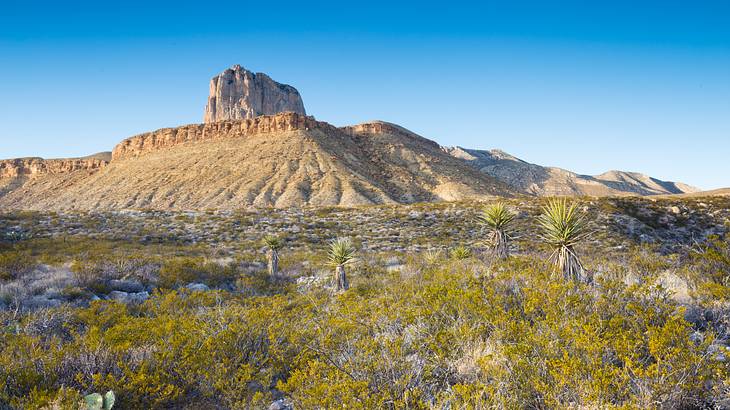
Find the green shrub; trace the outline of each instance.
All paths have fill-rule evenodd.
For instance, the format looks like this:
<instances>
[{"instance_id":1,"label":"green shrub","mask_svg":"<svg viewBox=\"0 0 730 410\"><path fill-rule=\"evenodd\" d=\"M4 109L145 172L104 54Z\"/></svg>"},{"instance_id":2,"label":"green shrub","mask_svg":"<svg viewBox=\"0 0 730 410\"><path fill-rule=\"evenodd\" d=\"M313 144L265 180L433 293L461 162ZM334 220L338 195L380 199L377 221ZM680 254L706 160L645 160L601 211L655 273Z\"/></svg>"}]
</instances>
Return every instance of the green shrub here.
<instances>
[{"instance_id":1,"label":"green shrub","mask_svg":"<svg viewBox=\"0 0 730 410\"><path fill-rule=\"evenodd\" d=\"M18 250L11 250L7 251L0 251L0 280L8 280L17 278L30 270L34 266L34 261L29 252Z\"/></svg>"},{"instance_id":2,"label":"green shrub","mask_svg":"<svg viewBox=\"0 0 730 410\"><path fill-rule=\"evenodd\" d=\"M104 293L109 290L105 283L103 276L103 266L99 261L88 258L85 258L74 260L71 265L71 270L78 284L83 288L85 288L97 293Z\"/></svg>"},{"instance_id":3,"label":"green shrub","mask_svg":"<svg viewBox=\"0 0 730 410\"><path fill-rule=\"evenodd\" d=\"M451 259L459 261L468 259L472 257L472 253L471 249L465 246L460 245L450 250L449 257L450 255Z\"/></svg>"},{"instance_id":4,"label":"green shrub","mask_svg":"<svg viewBox=\"0 0 730 410\"><path fill-rule=\"evenodd\" d=\"M690 254L693 263L697 265L702 272L710 279L716 283L725 286L730 286L730 240L724 240L716 234L708 238L706 242L698 246Z\"/></svg>"},{"instance_id":5,"label":"green shrub","mask_svg":"<svg viewBox=\"0 0 730 410\"><path fill-rule=\"evenodd\" d=\"M691 342L692 327L684 320L677 306L650 284L628 287L620 282L600 279L596 287L554 280L541 262L521 257L502 262L492 276L476 278L455 264L426 270L415 278L384 273L334 299L325 291L256 295L216 292L160 292L136 308L113 302L97 302L76 312L69 338L40 342L36 336L0 331L0 380L8 381L0 393L0 399L26 408L32 391L41 391L50 403L64 385L79 391L116 391L120 408L265 407L273 400L267 386L277 385L300 408L345 406L351 408L429 408L449 403L457 408L500 406L505 408L648 407L671 403L688 406L700 402L711 403L715 388L728 376L727 366L707 355L712 339L709 334L699 343ZM79 362L88 373L78 373Z\"/></svg>"},{"instance_id":6,"label":"green shrub","mask_svg":"<svg viewBox=\"0 0 730 410\"><path fill-rule=\"evenodd\" d=\"M192 282L202 282L214 286L235 281L238 275L237 271L233 265L223 266L213 262L209 262L202 258L179 257L166 260L160 268L158 285L164 288L173 288L186 285Z\"/></svg>"}]
</instances>

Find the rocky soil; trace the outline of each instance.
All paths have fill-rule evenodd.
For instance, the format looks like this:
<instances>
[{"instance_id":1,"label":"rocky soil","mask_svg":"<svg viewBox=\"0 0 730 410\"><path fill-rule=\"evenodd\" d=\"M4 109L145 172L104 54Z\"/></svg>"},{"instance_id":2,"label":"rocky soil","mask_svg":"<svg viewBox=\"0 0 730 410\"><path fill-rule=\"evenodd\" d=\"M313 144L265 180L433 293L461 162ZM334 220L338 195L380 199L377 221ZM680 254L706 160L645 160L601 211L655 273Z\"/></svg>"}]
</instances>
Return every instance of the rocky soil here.
<instances>
[{"instance_id":1,"label":"rocky soil","mask_svg":"<svg viewBox=\"0 0 730 410\"><path fill-rule=\"evenodd\" d=\"M173 211L133 210L98 212L14 212L0 214L0 234L19 233L22 237L45 238L69 238L78 237L147 243L197 244L238 246L258 242L264 234L283 235L290 250L317 249L331 239L340 236L352 236L363 249L373 251L417 251L451 247L456 237L464 245L479 246L484 240L483 233L476 223L476 216L482 206L482 202L456 202L450 203L369 206L348 208L343 207L268 209L241 211ZM730 229L730 197L707 197L688 199L661 199L619 198L585 199L581 202L595 232L594 243L598 248L619 250L634 244L652 244L664 253L670 253L702 241L710 235L722 235ZM517 222L520 240L525 244L534 243L534 218L540 211L541 199L509 199L510 206L519 211Z\"/></svg>"}]
</instances>

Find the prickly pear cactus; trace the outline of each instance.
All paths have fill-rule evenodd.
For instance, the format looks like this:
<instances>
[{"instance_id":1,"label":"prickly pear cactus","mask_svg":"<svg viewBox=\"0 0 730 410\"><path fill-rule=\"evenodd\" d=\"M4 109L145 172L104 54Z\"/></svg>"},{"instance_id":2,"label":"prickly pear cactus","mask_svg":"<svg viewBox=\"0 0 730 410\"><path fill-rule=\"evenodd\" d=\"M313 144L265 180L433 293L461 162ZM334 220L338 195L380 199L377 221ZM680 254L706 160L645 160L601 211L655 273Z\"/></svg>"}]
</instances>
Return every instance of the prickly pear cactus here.
<instances>
[{"instance_id":1,"label":"prickly pear cactus","mask_svg":"<svg viewBox=\"0 0 730 410\"><path fill-rule=\"evenodd\" d=\"M91 410L99 410L103 409L104 399L101 394L97 393L93 393L84 397L84 400L86 405L86 409Z\"/></svg>"},{"instance_id":2,"label":"prickly pear cactus","mask_svg":"<svg viewBox=\"0 0 730 410\"><path fill-rule=\"evenodd\" d=\"M104 404L103 409L106 410L111 410L115 402L115 394L110 389L104 396Z\"/></svg>"},{"instance_id":3,"label":"prickly pear cactus","mask_svg":"<svg viewBox=\"0 0 730 410\"><path fill-rule=\"evenodd\" d=\"M98 393L93 393L84 397L85 405L87 410L111 410L115 402L115 396L113 391L109 391L103 396Z\"/></svg>"}]
</instances>

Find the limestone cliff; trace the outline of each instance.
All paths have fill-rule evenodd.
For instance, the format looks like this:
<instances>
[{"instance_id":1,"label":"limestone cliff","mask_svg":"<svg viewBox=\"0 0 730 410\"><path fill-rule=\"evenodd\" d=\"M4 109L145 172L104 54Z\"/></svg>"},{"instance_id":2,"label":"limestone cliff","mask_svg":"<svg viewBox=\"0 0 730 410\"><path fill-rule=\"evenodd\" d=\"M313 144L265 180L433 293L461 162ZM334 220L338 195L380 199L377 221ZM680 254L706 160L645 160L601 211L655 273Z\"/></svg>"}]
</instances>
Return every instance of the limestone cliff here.
<instances>
[{"instance_id":1,"label":"limestone cliff","mask_svg":"<svg viewBox=\"0 0 730 410\"><path fill-rule=\"evenodd\" d=\"M58 174L71 172L81 170L91 171L100 169L107 165L109 161L105 159L96 157L57 159L46 159L34 157L28 158L18 158L14 159L0 160L0 178L35 177L48 174Z\"/></svg>"},{"instance_id":2,"label":"limestone cliff","mask_svg":"<svg viewBox=\"0 0 730 410\"><path fill-rule=\"evenodd\" d=\"M276 82L263 73L253 73L237 64L211 79L209 96L204 115L204 122L209 123L221 121L253 118L262 115L270 115L285 112L292 112L305 115L306 113L300 94L294 87Z\"/></svg>"},{"instance_id":3,"label":"limestone cliff","mask_svg":"<svg viewBox=\"0 0 730 410\"><path fill-rule=\"evenodd\" d=\"M223 121L205 124L192 124L174 128L165 128L131 137L117 144L112 153L112 160L117 160L132 157L182 144L252 136L261 134L276 133L298 130L320 129L325 130L334 130L335 127L327 123L317 121L312 117L290 112L274 115L266 115L244 120L232 121Z\"/></svg>"}]
</instances>

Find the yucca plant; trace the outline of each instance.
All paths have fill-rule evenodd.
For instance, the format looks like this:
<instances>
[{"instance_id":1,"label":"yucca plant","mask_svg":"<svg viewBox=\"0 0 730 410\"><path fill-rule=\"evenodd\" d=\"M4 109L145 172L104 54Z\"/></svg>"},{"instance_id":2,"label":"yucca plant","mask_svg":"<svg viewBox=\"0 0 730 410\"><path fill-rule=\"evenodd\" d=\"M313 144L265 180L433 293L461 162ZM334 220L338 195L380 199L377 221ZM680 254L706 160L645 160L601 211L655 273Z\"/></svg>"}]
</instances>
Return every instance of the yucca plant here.
<instances>
[{"instance_id":1,"label":"yucca plant","mask_svg":"<svg viewBox=\"0 0 730 410\"><path fill-rule=\"evenodd\" d=\"M328 262L330 266L334 268L334 276L336 288L339 291L349 289L349 282L348 282L345 270L345 266L355 262L356 258L356 250L352 242L349 238L339 238L331 242L328 257Z\"/></svg>"},{"instance_id":2,"label":"yucca plant","mask_svg":"<svg viewBox=\"0 0 730 410\"><path fill-rule=\"evenodd\" d=\"M507 259L509 255L510 232L512 223L516 215L502 202L497 202L489 205L484 208L478 218L478 220L484 227L490 231L490 235L489 240L491 249L494 255L501 259Z\"/></svg>"},{"instance_id":3,"label":"yucca plant","mask_svg":"<svg viewBox=\"0 0 730 410\"><path fill-rule=\"evenodd\" d=\"M268 235L263 238L263 243L268 249L267 256L268 268L268 272L271 277L276 276L278 272L279 257L278 252L283 246L283 244L280 238L272 235Z\"/></svg>"},{"instance_id":4,"label":"yucca plant","mask_svg":"<svg viewBox=\"0 0 730 410\"><path fill-rule=\"evenodd\" d=\"M425 262L428 266L432 266L436 265L437 262L441 260L443 252L439 249L431 249L424 252L423 257Z\"/></svg>"},{"instance_id":5,"label":"yucca plant","mask_svg":"<svg viewBox=\"0 0 730 410\"><path fill-rule=\"evenodd\" d=\"M462 246L461 245L454 248L450 251L450 257L455 260L464 260L470 258L472 255L472 251L468 247Z\"/></svg>"},{"instance_id":6,"label":"yucca plant","mask_svg":"<svg viewBox=\"0 0 730 410\"><path fill-rule=\"evenodd\" d=\"M540 236L553 250L551 258L556 267L563 275L567 279L579 280L583 278L584 269L575 250L575 246L588 237L584 215L578 212L578 203L570 203L565 199L552 199L543 208L543 213L537 218L542 231Z\"/></svg>"}]
</instances>

